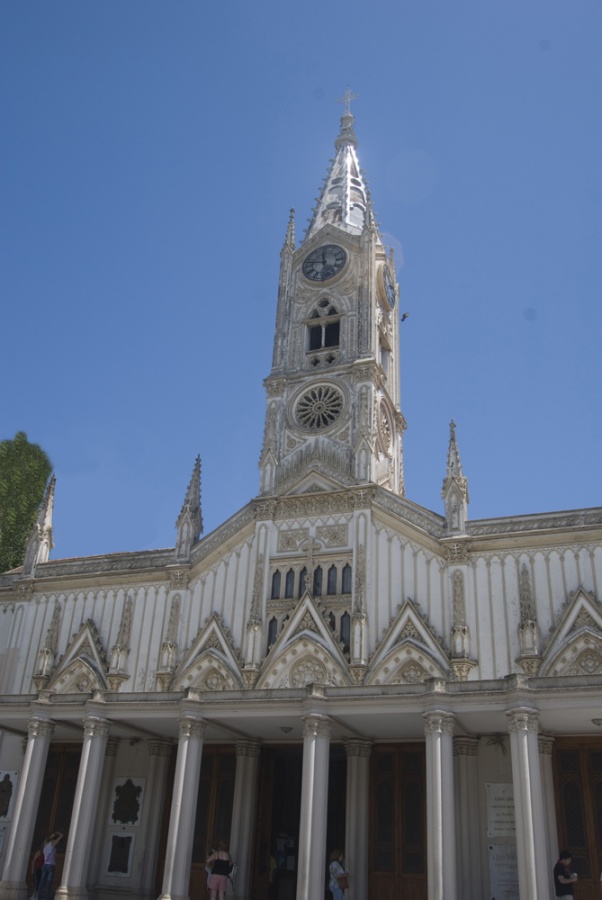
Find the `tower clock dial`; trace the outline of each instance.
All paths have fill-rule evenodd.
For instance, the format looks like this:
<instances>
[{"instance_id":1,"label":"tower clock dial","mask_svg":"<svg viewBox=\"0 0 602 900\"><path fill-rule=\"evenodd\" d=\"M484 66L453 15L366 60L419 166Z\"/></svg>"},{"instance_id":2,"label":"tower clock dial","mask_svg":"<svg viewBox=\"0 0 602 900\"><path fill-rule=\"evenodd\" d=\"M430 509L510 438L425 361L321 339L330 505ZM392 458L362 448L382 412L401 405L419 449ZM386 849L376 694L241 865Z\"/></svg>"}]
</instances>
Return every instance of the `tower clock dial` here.
<instances>
[{"instance_id":1,"label":"tower clock dial","mask_svg":"<svg viewBox=\"0 0 602 900\"><path fill-rule=\"evenodd\" d=\"M303 262L303 273L310 281L322 282L327 280L339 273L345 264L347 257L346 251L342 247L332 244L328 244L320 247L310 253Z\"/></svg>"},{"instance_id":2,"label":"tower clock dial","mask_svg":"<svg viewBox=\"0 0 602 900\"><path fill-rule=\"evenodd\" d=\"M396 297L394 283L389 268L385 265L383 268L383 285L388 304L392 309L395 305Z\"/></svg>"}]
</instances>

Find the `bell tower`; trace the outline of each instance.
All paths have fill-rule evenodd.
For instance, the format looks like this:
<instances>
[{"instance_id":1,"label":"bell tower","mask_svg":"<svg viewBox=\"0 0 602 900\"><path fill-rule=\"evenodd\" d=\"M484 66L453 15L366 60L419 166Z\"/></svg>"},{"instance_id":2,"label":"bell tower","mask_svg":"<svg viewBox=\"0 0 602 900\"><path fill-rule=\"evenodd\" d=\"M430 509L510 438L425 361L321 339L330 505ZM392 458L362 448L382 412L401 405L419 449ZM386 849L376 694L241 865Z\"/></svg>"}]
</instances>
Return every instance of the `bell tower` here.
<instances>
[{"instance_id":1,"label":"bell tower","mask_svg":"<svg viewBox=\"0 0 602 900\"><path fill-rule=\"evenodd\" d=\"M335 153L303 241L296 247L293 210L282 249L272 369L266 381L267 409L260 465L262 495L276 495L376 483L399 495L404 495L402 441L405 422L400 409L398 292L392 250L387 254L374 218L369 191L357 158L357 146L349 90L343 100L346 107L335 143Z\"/></svg>"}]
</instances>

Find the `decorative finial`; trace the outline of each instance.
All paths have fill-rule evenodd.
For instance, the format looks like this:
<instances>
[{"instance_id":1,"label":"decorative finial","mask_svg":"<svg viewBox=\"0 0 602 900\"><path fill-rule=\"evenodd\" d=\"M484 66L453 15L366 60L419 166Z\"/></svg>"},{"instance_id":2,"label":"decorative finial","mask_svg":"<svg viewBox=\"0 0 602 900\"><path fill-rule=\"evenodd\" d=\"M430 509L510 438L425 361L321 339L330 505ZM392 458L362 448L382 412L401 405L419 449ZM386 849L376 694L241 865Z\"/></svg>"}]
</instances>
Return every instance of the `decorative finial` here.
<instances>
[{"instance_id":1,"label":"decorative finial","mask_svg":"<svg viewBox=\"0 0 602 900\"><path fill-rule=\"evenodd\" d=\"M351 115L350 105L351 101L357 99L358 95L352 93L350 88L351 87L347 86L345 93L341 99L340 97L337 101L345 104L345 115L347 116Z\"/></svg>"}]
</instances>

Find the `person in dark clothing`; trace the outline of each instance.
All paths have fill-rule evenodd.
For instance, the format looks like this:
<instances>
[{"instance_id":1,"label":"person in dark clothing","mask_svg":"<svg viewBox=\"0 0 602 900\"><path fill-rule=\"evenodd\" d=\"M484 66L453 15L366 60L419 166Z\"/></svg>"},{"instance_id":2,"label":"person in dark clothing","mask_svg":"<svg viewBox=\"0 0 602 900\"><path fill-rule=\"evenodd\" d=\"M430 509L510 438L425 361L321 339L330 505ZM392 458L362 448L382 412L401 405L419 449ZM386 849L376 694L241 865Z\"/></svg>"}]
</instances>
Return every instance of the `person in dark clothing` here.
<instances>
[{"instance_id":1,"label":"person in dark clothing","mask_svg":"<svg viewBox=\"0 0 602 900\"><path fill-rule=\"evenodd\" d=\"M567 850L562 850L559 855L559 859L553 870L555 890L556 897L574 897L573 885L578 879L577 874L571 871L572 854Z\"/></svg>"}]
</instances>

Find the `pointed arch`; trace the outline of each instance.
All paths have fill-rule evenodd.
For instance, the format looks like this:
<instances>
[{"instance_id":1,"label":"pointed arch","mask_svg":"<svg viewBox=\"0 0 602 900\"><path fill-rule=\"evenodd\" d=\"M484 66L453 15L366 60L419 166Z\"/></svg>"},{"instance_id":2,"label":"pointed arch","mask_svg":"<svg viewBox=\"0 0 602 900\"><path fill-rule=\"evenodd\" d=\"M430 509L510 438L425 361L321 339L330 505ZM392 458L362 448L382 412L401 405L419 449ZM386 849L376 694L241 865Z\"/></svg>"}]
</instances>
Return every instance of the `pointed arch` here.
<instances>
[{"instance_id":1,"label":"pointed arch","mask_svg":"<svg viewBox=\"0 0 602 900\"><path fill-rule=\"evenodd\" d=\"M90 619L84 623L72 640L48 684L48 690L59 694L78 693L90 693L96 690L108 690L106 675L108 670L107 665L106 654L94 622Z\"/></svg>"},{"instance_id":2,"label":"pointed arch","mask_svg":"<svg viewBox=\"0 0 602 900\"><path fill-rule=\"evenodd\" d=\"M602 610L594 595L580 588L570 596L567 608L545 652L539 676L562 676L602 674Z\"/></svg>"},{"instance_id":3,"label":"pointed arch","mask_svg":"<svg viewBox=\"0 0 602 900\"><path fill-rule=\"evenodd\" d=\"M442 648L440 642L419 614L412 601L408 599L403 605L371 660L369 673L366 679L367 684L384 684L417 683L433 677L445 679L449 677L450 665L449 658Z\"/></svg>"},{"instance_id":4,"label":"pointed arch","mask_svg":"<svg viewBox=\"0 0 602 900\"><path fill-rule=\"evenodd\" d=\"M214 613L201 629L195 640L183 658L174 675L172 683L172 690L183 690L190 688L209 691L226 690L241 690L244 685L241 672L239 655L233 648L219 616Z\"/></svg>"}]
</instances>

